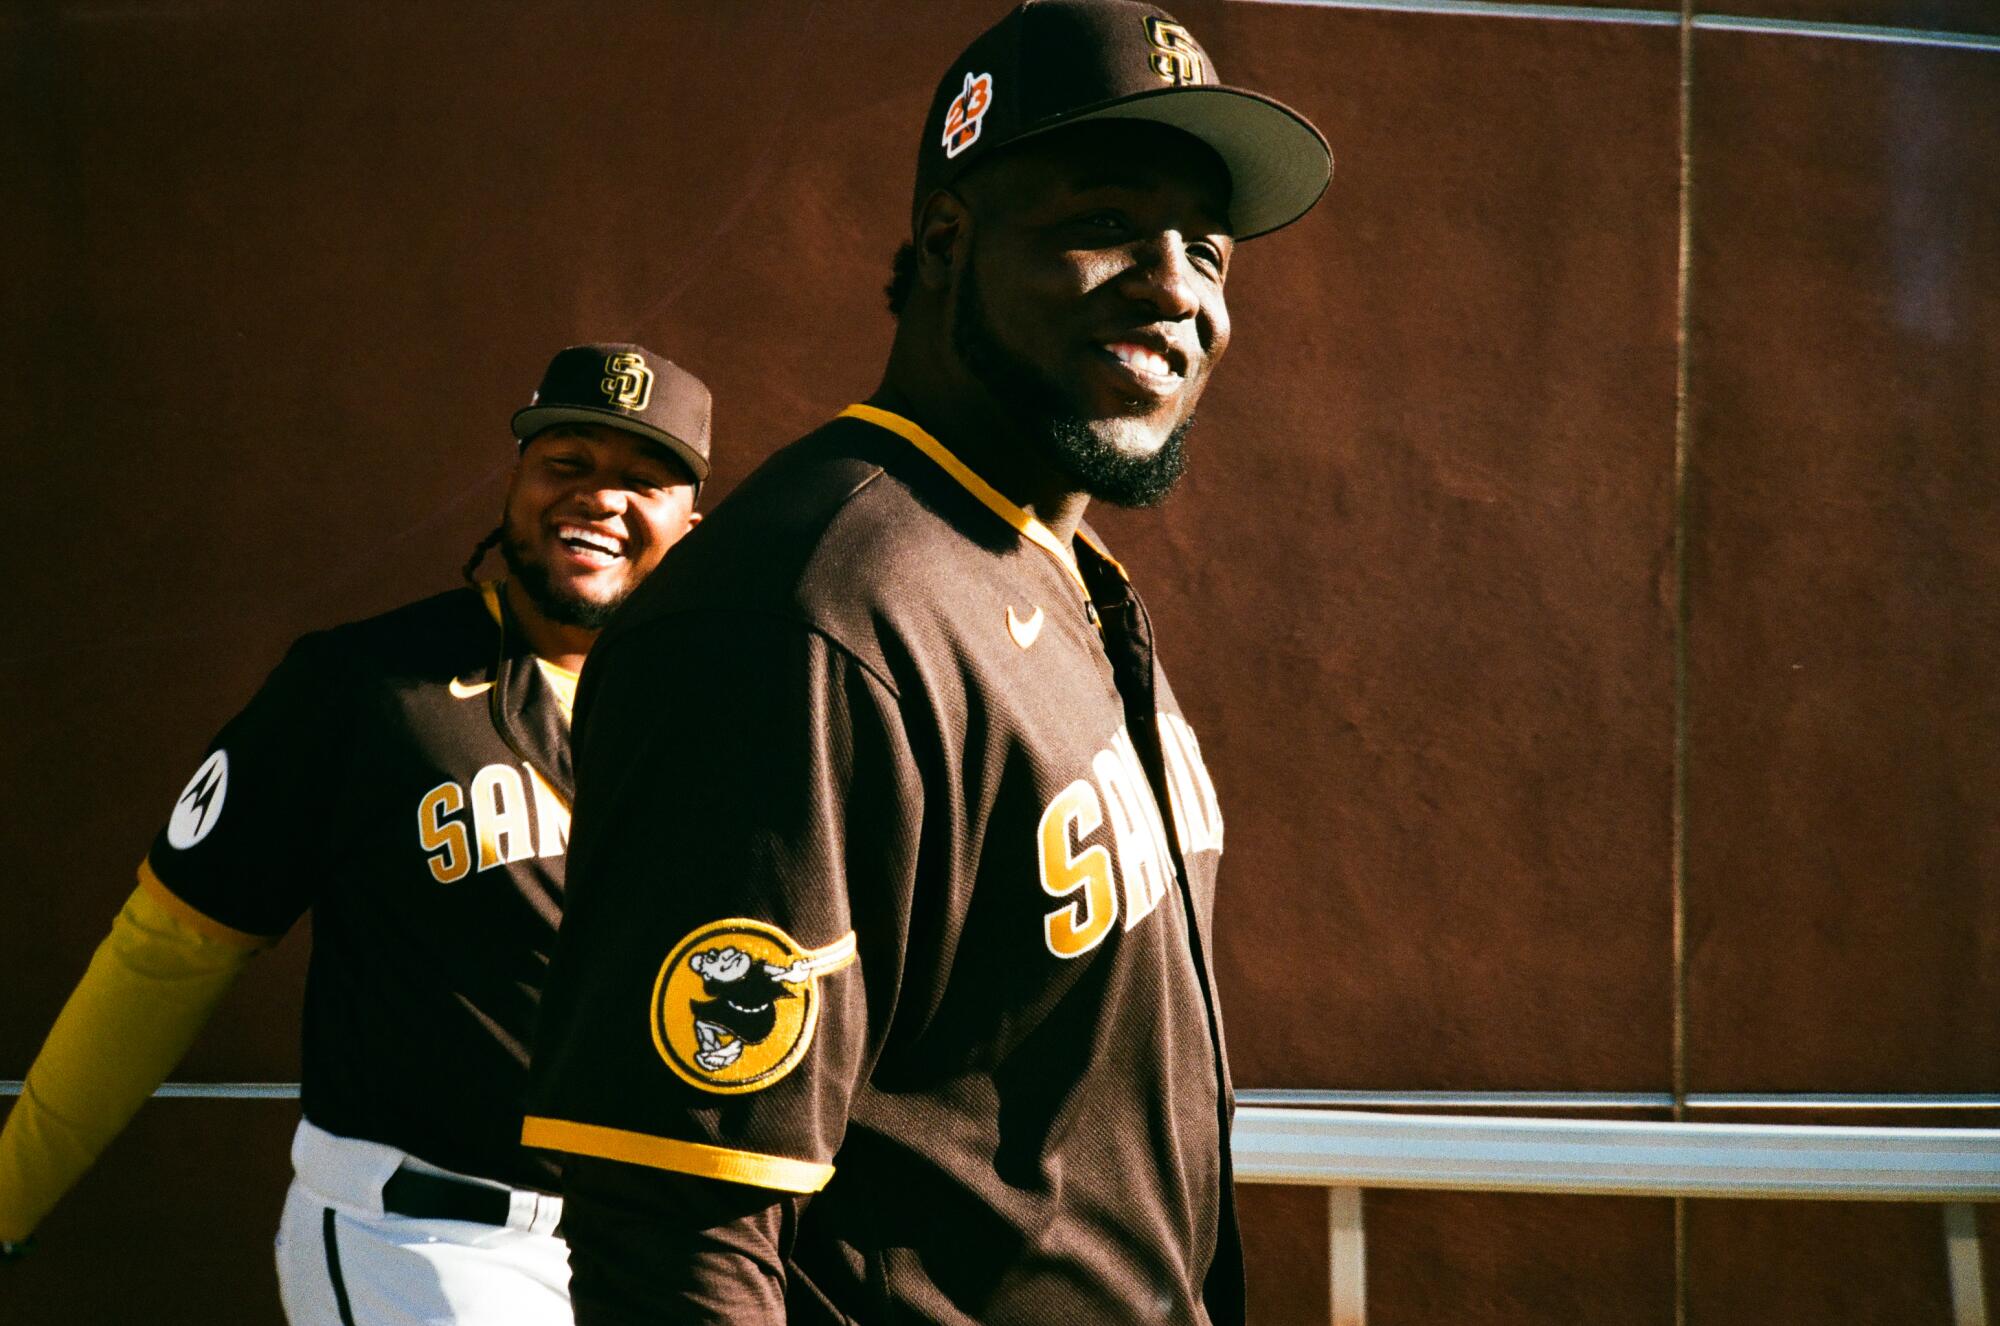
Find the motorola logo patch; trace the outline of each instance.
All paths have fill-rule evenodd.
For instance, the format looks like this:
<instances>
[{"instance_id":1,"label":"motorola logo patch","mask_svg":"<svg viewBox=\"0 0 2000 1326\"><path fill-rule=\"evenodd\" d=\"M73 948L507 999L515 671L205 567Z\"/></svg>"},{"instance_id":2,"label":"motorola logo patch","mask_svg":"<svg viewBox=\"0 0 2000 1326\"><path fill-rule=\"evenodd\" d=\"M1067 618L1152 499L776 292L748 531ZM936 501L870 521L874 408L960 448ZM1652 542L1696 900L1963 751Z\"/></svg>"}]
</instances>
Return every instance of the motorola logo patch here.
<instances>
[{"instance_id":1,"label":"motorola logo patch","mask_svg":"<svg viewBox=\"0 0 2000 1326\"><path fill-rule=\"evenodd\" d=\"M228 759L225 751L218 749L209 756L195 773L177 800L167 828L167 840L172 847L184 850L196 845L207 836L220 816L228 786Z\"/></svg>"}]
</instances>

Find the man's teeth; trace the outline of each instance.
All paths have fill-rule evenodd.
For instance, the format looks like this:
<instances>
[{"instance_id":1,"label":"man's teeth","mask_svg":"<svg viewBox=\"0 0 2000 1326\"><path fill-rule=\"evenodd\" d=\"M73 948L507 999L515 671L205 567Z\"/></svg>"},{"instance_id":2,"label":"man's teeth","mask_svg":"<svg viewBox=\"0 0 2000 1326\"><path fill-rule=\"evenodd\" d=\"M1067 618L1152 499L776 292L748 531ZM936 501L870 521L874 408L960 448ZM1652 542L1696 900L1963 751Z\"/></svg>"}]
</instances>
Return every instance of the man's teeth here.
<instances>
[{"instance_id":1,"label":"man's teeth","mask_svg":"<svg viewBox=\"0 0 2000 1326\"><path fill-rule=\"evenodd\" d=\"M1148 373L1161 376L1178 376L1163 355L1148 348L1127 344L1117 344L1110 347L1111 353L1122 363Z\"/></svg>"},{"instance_id":2,"label":"man's teeth","mask_svg":"<svg viewBox=\"0 0 2000 1326\"><path fill-rule=\"evenodd\" d=\"M619 552L617 545L609 539L574 529L565 529L559 532L559 539L568 546L602 553L609 556L617 556Z\"/></svg>"}]
</instances>

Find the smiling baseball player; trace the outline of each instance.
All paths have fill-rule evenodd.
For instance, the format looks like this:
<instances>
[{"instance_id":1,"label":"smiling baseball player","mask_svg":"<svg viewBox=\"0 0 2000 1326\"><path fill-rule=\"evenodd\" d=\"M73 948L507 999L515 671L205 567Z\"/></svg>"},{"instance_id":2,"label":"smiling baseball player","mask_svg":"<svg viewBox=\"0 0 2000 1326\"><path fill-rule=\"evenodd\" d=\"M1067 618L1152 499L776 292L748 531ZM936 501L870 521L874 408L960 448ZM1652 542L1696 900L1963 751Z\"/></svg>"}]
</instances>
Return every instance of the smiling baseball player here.
<instances>
[{"instance_id":1,"label":"smiling baseball player","mask_svg":"<svg viewBox=\"0 0 2000 1326\"><path fill-rule=\"evenodd\" d=\"M1331 158L1313 126L1265 96L1219 84L1205 50L1167 13L1128 0L1034 0L1007 15L952 63L938 86L920 145L910 247L896 265L897 334L879 391L774 457L723 504L605 634L579 697L578 805L568 911L536 1040L526 1140L570 1154L564 1189L579 1324L923 1322L938 1326L1242 1322L1244 1302L1228 1146L1231 1096L1211 959L1223 817L1198 745L1161 668L1150 618L1123 570L1081 523L1089 500L1150 505L1180 477L1195 406L1230 341L1225 281L1238 242L1296 220L1327 187Z\"/></svg>"},{"instance_id":2,"label":"smiling baseball player","mask_svg":"<svg viewBox=\"0 0 2000 1326\"><path fill-rule=\"evenodd\" d=\"M534 401L512 419L520 447L500 525L476 550L465 577L497 542L510 574L299 640L254 698L216 737L139 870L139 883L53 1029L0 1136L0 1239L18 1247L179 1059L242 965L311 910L314 932L303 1024L303 1112L277 1248L283 1306L294 1326L454 1321L565 1326L571 1321L554 1164L517 1141L528 1034L561 912L572 787L568 716L577 670L607 618L697 520L694 498L709 469L710 393L695 377L638 345L575 346L554 356Z\"/></svg>"}]
</instances>

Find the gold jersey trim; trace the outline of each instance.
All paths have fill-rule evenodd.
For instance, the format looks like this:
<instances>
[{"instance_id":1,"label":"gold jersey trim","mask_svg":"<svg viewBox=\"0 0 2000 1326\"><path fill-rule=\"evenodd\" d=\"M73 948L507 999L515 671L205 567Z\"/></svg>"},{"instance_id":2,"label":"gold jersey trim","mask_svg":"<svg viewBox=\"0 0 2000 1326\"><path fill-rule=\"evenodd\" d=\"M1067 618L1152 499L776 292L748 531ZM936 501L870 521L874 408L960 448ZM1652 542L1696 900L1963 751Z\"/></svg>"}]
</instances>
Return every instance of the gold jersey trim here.
<instances>
[{"instance_id":1,"label":"gold jersey trim","mask_svg":"<svg viewBox=\"0 0 2000 1326\"><path fill-rule=\"evenodd\" d=\"M596 1125L528 1115L520 1133L523 1145L606 1159L792 1193L807 1194L822 1190L835 1171L832 1165L708 1145Z\"/></svg>"},{"instance_id":2,"label":"gold jersey trim","mask_svg":"<svg viewBox=\"0 0 2000 1326\"><path fill-rule=\"evenodd\" d=\"M557 700L565 719L569 718L573 711L575 694L580 674L537 655L535 659ZM500 597L503 580L493 579L480 581L478 587L487 612L497 626L504 626ZM459 694L456 688L459 684L454 678L454 695ZM461 698L469 698L469 692Z\"/></svg>"},{"instance_id":3,"label":"gold jersey trim","mask_svg":"<svg viewBox=\"0 0 2000 1326\"><path fill-rule=\"evenodd\" d=\"M562 667L537 655L536 662L557 701L565 719L570 719L573 713L576 690L580 677L579 673Z\"/></svg>"},{"instance_id":4,"label":"gold jersey trim","mask_svg":"<svg viewBox=\"0 0 2000 1326\"><path fill-rule=\"evenodd\" d=\"M1045 524L1000 493L921 426L903 416L871 405L856 403L845 408L838 417L853 417L875 425L909 441L980 501L1060 564L1088 603L1090 596L1074 555ZM1080 532L1085 542L1122 577L1128 579L1123 567L1096 542Z\"/></svg>"},{"instance_id":5,"label":"gold jersey trim","mask_svg":"<svg viewBox=\"0 0 2000 1326\"><path fill-rule=\"evenodd\" d=\"M235 948L257 950L271 947L282 937L261 935L236 929L208 916L178 896L159 879L147 858L140 863L137 874L140 889L175 919L204 938Z\"/></svg>"}]
</instances>

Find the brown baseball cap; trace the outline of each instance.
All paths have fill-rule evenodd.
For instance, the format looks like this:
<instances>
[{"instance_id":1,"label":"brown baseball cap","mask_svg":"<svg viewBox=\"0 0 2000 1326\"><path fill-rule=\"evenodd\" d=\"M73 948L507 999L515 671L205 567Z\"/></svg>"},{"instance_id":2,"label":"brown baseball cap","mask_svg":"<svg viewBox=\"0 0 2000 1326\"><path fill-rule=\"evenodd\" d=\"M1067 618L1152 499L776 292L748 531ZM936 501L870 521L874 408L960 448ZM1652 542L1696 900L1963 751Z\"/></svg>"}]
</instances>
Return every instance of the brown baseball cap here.
<instances>
[{"instance_id":1,"label":"brown baseball cap","mask_svg":"<svg viewBox=\"0 0 2000 1326\"><path fill-rule=\"evenodd\" d=\"M1238 241L1273 231L1299 218L1314 205L1329 185L1333 158L1324 137L1304 116L1264 94L1222 84L1210 57L1183 25L1159 8L1132 0L1026 0L975 40L950 67L934 95L919 153L912 219L928 197L1005 146L1078 123L1112 119L1146 120L1182 130L1212 147L1228 169L1233 186L1228 220Z\"/></svg>"},{"instance_id":2,"label":"brown baseball cap","mask_svg":"<svg viewBox=\"0 0 2000 1326\"><path fill-rule=\"evenodd\" d=\"M512 432L524 444L541 431L561 423L586 423L615 427L659 443L689 467L699 485L710 473L711 394L703 382L665 358L633 343L606 343L567 347L553 357L529 405L512 415Z\"/></svg>"}]
</instances>

